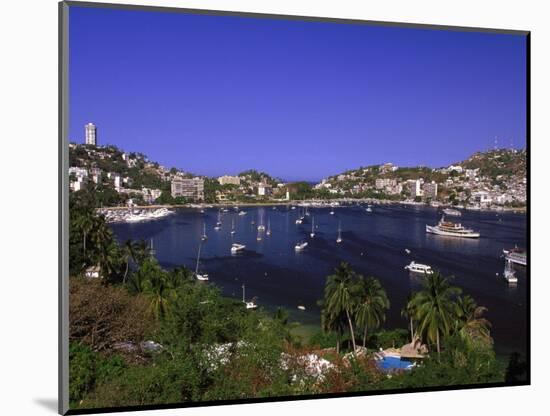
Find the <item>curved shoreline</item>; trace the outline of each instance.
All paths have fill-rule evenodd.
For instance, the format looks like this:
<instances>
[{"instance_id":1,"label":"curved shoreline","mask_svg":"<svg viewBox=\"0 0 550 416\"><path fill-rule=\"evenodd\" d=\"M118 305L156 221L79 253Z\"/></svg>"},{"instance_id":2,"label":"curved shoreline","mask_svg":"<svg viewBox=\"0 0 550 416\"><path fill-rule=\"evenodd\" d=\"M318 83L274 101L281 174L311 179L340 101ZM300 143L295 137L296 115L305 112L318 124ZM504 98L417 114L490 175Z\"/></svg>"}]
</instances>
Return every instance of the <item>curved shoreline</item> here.
<instances>
[{"instance_id":1,"label":"curved shoreline","mask_svg":"<svg viewBox=\"0 0 550 416\"><path fill-rule=\"evenodd\" d=\"M321 208L327 208L336 206L341 207L345 207L349 204L358 203L366 203L376 205L396 205L417 206L427 208L451 208L475 212L497 212L523 214L527 214L527 207L472 208L468 207L460 208L450 205L442 205L434 206L425 203L372 199L335 199L333 200L302 200L274 201L242 202L233 201L229 202L203 203L173 204L157 204L136 206L131 208L124 206L118 206L97 208L97 212L101 212L110 210L115 211L137 209L143 210L167 208L168 209L181 209L183 208L194 209L239 207L270 206L285 206L289 205L300 206L305 206Z\"/></svg>"}]
</instances>

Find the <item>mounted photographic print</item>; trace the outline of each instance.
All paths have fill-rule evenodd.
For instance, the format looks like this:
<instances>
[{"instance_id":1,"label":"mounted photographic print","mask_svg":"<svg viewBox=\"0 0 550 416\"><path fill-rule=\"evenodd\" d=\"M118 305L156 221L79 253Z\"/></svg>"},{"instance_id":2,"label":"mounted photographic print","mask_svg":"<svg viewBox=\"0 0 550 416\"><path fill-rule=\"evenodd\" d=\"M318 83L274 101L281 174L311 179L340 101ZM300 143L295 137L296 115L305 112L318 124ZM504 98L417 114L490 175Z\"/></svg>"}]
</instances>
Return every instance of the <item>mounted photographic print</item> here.
<instances>
[{"instance_id":1,"label":"mounted photographic print","mask_svg":"<svg viewBox=\"0 0 550 416\"><path fill-rule=\"evenodd\" d=\"M66 414L194 406L530 384L529 166L529 32L92 3L60 2L60 412Z\"/></svg>"}]
</instances>

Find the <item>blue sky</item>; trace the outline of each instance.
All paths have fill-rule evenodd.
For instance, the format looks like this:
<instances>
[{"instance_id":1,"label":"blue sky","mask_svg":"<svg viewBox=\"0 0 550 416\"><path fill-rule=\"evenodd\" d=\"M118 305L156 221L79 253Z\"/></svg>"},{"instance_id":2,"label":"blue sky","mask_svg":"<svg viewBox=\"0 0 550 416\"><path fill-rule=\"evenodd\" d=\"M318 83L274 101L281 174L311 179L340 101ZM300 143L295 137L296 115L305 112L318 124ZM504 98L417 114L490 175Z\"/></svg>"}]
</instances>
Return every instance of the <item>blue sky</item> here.
<instances>
[{"instance_id":1,"label":"blue sky","mask_svg":"<svg viewBox=\"0 0 550 416\"><path fill-rule=\"evenodd\" d=\"M205 175L235 174L251 167L288 180L315 180L351 168L390 161L402 166L425 165L434 167L446 165L493 146L496 136L501 146L525 147L526 128L526 40L525 36L313 22L303 22L229 16L203 16L190 14L70 7L70 141L84 142L84 125L90 121L98 126L99 144L114 144L125 150L142 152L161 164Z\"/></svg>"}]
</instances>

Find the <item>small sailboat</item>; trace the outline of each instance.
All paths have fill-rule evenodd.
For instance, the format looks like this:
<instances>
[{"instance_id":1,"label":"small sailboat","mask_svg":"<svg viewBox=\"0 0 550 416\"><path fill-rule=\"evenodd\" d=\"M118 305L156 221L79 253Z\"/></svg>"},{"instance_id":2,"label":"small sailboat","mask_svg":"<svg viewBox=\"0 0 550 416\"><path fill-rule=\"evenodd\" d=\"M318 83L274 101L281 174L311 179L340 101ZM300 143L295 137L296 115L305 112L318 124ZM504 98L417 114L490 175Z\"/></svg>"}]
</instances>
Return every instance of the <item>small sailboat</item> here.
<instances>
[{"instance_id":1,"label":"small sailboat","mask_svg":"<svg viewBox=\"0 0 550 416\"><path fill-rule=\"evenodd\" d=\"M270 220L268 217L268 224L267 228L266 235L270 236L271 234Z\"/></svg>"},{"instance_id":2,"label":"small sailboat","mask_svg":"<svg viewBox=\"0 0 550 416\"><path fill-rule=\"evenodd\" d=\"M245 299L245 286L243 283L242 288L242 301L245 305L246 309L256 309L257 307L257 305L253 300L248 302Z\"/></svg>"},{"instance_id":3,"label":"small sailboat","mask_svg":"<svg viewBox=\"0 0 550 416\"><path fill-rule=\"evenodd\" d=\"M307 247L308 243L309 242L300 242L295 245L295 250L298 251L302 251Z\"/></svg>"},{"instance_id":4,"label":"small sailboat","mask_svg":"<svg viewBox=\"0 0 550 416\"><path fill-rule=\"evenodd\" d=\"M222 222L221 221L221 211L218 211L218 216L216 224L217 225L213 228L217 231L221 229Z\"/></svg>"},{"instance_id":5,"label":"small sailboat","mask_svg":"<svg viewBox=\"0 0 550 416\"><path fill-rule=\"evenodd\" d=\"M241 216L247 215L246 214L246 212L241 210L242 211L239 211L238 215Z\"/></svg>"},{"instance_id":6,"label":"small sailboat","mask_svg":"<svg viewBox=\"0 0 550 416\"><path fill-rule=\"evenodd\" d=\"M342 242L341 231L342 231L341 228L341 223L339 222L338 232L338 236L336 240L337 243L341 243Z\"/></svg>"},{"instance_id":7,"label":"small sailboat","mask_svg":"<svg viewBox=\"0 0 550 416\"><path fill-rule=\"evenodd\" d=\"M515 271L513 267L512 262L508 259L506 259L506 261L504 273L504 277L510 285L511 284L515 284L519 281L515 275Z\"/></svg>"},{"instance_id":8,"label":"small sailboat","mask_svg":"<svg viewBox=\"0 0 550 416\"><path fill-rule=\"evenodd\" d=\"M302 214L295 222L297 223L295 224L302 224L304 219L305 219L305 215Z\"/></svg>"},{"instance_id":9,"label":"small sailboat","mask_svg":"<svg viewBox=\"0 0 550 416\"><path fill-rule=\"evenodd\" d=\"M405 248L405 252L406 254L410 254L412 252L407 248Z\"/></svg>"},{"instance_id":10,"label":"small sailboat","mask_svg":"<svg viewBox=\"0 0 550 416\"><path fill-rule=\"evenodd\" d=\"M202 243L199 243L199 247L198 252L196 265L195 274L196 279L200 281L207 281L210 279L209 278L208 274L199 272L200 256L201 251Z\"/></svg>"},{"instance_id":11,"label":"small sailboat","mask_svg":"<svg viewBox=\"0 0 550 416\"><path fill-rule=\"evenodd\" d=\"M313 238L315 237L315 225L314 216L312 216L312 226L311 230L310 237Z\"/></svg>"},{"instance_id":12,"label":"small sailboat","mask_svg":"<svg viewBox=\"0 0 550 416\"><path fill-rule=\"evenodd\" d=\"M263 212L264 211L260 212L260 218L258 228L257 226L258 231L265 231L265 225L263 223Z\"/></svg>"},{"instance_id":13,"label":"small sailboat","mask_svg":"<svg viewBox=\"0 0 550 416\"><path fill-rule=\"evenodd\" d=\"M206 225L203 221L203 233L201 237L202 242L203 241L206 241L208 237L207 238L206 229Z\"/></svg>"},{"instance_id":14,"label":"small sailboat","mask_svg":"<svg viewBox=\"0 0 550 416\"><path fill-rule=\"evenodd\" d=\"M309 216L311 214L308 212L308 208L306 206L305 211L304 215L306 216Z\"/></svg>"},{"instance_id":15,"label":"small sailboat","mask_svg":"<svg viewBox=\"0 0 550 416\"><path fill-rule=\"evenodd\" d=\"M241 251L242 251L247 247L243 244L235 243L233 243L231 247L231 252L232 254L236 254Z\"/></svg>"},{"instance_id":16,"label":"small sailboat","mask_svg":"<svg viewBox=\"0 0 550 416\"><path fill-rule=\"evenodd\" d=\"M232 234L230 235L234 235L235 233L235 228L234 219L232 219L232 228L230 233Z\"/></svg>"},{"instance_id":17,"label":"small sailboat","mask_svg":"<svg viewBox=\"0 0 550 416\"><path fill-rule=\"evenodd\" d=\"M301 305L299 305L298 304L297 309L304 311L306 310L305 306Z\"/></svg>"},{"instance_id":18,"label":"small sailboat","mask_svg":"<svg viewBox=\"0 0 550 416\"><path fill-rule=\"evenodd\" d=\"M256 240L259 241L263 240L262 239L262 233L259 229L258 231Z\"/></svg>"}]
</instances>

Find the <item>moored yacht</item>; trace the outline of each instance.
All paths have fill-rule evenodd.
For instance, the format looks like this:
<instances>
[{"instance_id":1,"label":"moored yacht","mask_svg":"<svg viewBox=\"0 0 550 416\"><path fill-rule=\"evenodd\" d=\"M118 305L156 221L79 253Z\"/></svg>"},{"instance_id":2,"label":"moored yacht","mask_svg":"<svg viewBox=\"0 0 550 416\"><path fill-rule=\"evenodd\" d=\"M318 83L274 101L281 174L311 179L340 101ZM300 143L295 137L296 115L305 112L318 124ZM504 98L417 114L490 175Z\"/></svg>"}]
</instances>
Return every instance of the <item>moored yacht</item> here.
<instances>
[{"instance_id":1,"label":"moored yacht","mask_svg":"<svg viewBox=\"0 0 550 416\"><path fill-rule=\"evenodd\" d=\"M315 237L315 233L314 228L315 230L315 223L313 215L312 218L312 226L311 230L310 237L313 238Z\"/></svg>"},{"instance_id":2,"label":"moored yacht","mask_svg":"<svg viewBox=\"0 0 550 416\"><path fill-rule=\"evenodd\" d=\"M458 210L450 208L447 208L443 210L443 212L444 214L450 216L460 216L463 214Z\"/></svg>"},{"instance_id":3,"label":"moored yacht","mask_svg":"<svg viewBox=\"0 0 550 416\"><path fill-rule=\"evenodd\" d=\"M459 223L455 223L450 221L445 221L445 217L443 215L441 219L437 225L433 226L426 225L426 232L438 235L454 237L467 238L479 238L480 234L471 229L467 229Z\"/></svg>"},{"instance_id":4,"label":"moored yacht","mask_svg":"<svg viewBox=\"0 0 550 416\"><path fill-rule=\"evenodd\" d=\"M503 249L503 252L505 256L505 259L510 261L510 262L525 266L527 265L527 253L525 249L521 249L516 246L512 249Z\"/></svg>"},{"instance_id":5,"label":"moored yacht","mask_svg":"<svg viewBox=\"0 0 550 416\"><path fill-rule=\"evenodd\" d=\"M430 275L428 274L433 274L433 270L432 270L431 266L419 263L412 261L410 264L404 267L406 269L413 273L425 274Z\"/></svg>"}]
</instances>

